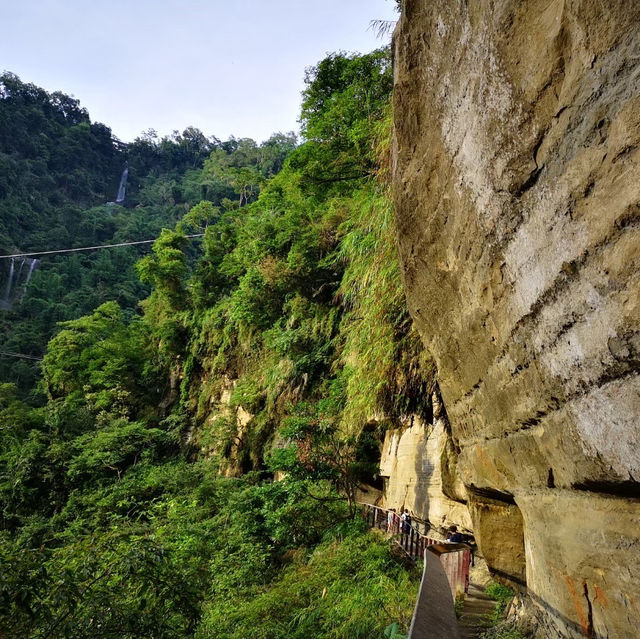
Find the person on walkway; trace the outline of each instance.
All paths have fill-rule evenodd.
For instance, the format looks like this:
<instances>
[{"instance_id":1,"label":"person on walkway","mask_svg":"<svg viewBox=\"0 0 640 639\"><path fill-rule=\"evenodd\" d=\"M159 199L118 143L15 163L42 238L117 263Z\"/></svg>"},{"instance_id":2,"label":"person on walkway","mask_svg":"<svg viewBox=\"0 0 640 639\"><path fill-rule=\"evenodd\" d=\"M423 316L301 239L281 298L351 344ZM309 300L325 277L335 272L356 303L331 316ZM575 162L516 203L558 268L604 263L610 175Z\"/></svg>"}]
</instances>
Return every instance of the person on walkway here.
<instances>
[{"instance_id":1,"label":"person on walkway","mask_svg":"<svg viewBox=\"0 0 640 639\"><path fill-rule=\"evenodd\" d=\"M411 522L412 520L408 510L406 508L401 516L401 532L404 534L409 534L411 527Z\"/></svg>"},{"instance_id":2,"label":"person on walkway","mask_svg":"<svg viewBox=\"0 0 640 639\"><path fill-rule=\"evenodd\" d=\"M387 534L392 534L394 529L394 524L395 510L396 509L392 508L388 510L387 519L387 531L386 529Z\"/></svg>"},{"instance_id":3,"label":"person on walkway","mask_svg":"<svg viewBox=\"0 0 640 639\"><path fill-rule=\"evenodd\" d=\"M453 525L449 529L449 534L446 541L450 543L464 543L465 539L464 535L458 531L457 526Z\"/></svg>"}]
</instances>

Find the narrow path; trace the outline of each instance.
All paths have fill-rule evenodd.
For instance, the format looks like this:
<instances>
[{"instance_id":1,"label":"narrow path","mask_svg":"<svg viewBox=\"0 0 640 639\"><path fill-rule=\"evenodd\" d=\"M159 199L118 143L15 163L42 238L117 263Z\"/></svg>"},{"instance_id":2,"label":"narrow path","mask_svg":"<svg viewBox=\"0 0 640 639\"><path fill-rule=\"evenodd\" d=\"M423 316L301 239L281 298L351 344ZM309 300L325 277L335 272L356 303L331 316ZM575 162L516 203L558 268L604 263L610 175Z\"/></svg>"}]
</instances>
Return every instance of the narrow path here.
<instances>
[{"instance_id":1,"label":"narrow path","mask_svg":"<svg viewBox=\"0 0 640 639\"><path fill-rule=\"evenodd\" d=\"M461 614L458 620L461 639L478 639L488 627L486 619L488 615L492 614L496 606L496 602L487 596L482 589L471 583L465 599Z\"/></svg>"},{"instance_id":2,"label":"narrow path","mask_svg":"<svg viewBox=\"0 0 640 639\"><path fill-rule=\"evenodd\" d=\"M385 531L397 543L412 561L423 557L426 562L408 639L425 639L429 638L448 639L479 639L490 626L488 619L498 604L487 596L482 588L469 582L471 550L468 545L447 543L425 536L412 526L401 525L400 517L394 512L368 504L362 504L363 516L370 527ZM452 592L462 592L467 590L459 619L454 613Z\"/></svg>"}]
</instances>

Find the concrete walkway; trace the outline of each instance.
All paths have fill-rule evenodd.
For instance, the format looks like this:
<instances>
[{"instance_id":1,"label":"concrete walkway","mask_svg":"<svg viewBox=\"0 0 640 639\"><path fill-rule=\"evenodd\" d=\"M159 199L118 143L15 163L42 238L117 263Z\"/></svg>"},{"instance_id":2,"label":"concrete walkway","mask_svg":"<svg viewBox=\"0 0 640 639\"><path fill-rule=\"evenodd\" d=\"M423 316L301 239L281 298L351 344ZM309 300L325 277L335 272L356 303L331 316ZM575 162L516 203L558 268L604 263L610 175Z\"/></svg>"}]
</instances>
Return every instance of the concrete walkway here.
<instances>
[{"instance_id":1,"label":"concrete walkway","mask_svg":"<svg viewBox=\"0 0 640 639\"><path fill-rule=\"evenodd\" d=\"M497 603L486 595L483 590L472 583L466 596L460 617L458 619L458 625L460 633L460 639L476 639L481 637L482 633L487 630L488 626L486 618L494 612Z\"/></svg>"},{"instance_id":2,"label":"concrete walkway","mask_svg":"<svg viewBox=\"0 0 640 639\"><path fill-rule=\"evenodd\" d=\"M460 639L459 628L454 611L453 599L449 582L438 555L427 550L425 554L424 572L409 632L408 639Z\"/></svg>"}]
</instances>

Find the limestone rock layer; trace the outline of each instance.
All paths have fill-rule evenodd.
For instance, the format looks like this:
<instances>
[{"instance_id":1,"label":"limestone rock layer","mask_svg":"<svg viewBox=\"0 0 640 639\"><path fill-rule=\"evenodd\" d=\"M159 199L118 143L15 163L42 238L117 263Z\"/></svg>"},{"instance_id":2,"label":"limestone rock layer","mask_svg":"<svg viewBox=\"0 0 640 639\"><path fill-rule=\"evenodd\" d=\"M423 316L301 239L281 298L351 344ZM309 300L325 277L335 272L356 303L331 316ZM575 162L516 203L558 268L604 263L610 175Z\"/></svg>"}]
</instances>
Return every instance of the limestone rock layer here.
<instances>
[{"instance_id":1,"label":"limestone rock layer","mask_svg":"<svg viewBox=\"0 0 640 639\"><path fill-rule=\"evenodd\" d=\"M425 343L437 363L440 389L458 454L457 471L467 489L469 511L483 553L495 573L524 586L537 607L541 636L636 638L640 622L640 146L640 3L632 0L406 0L394 38L395 80L394 186L400 251L409 306Z\"/></svg>"}]
</instances>

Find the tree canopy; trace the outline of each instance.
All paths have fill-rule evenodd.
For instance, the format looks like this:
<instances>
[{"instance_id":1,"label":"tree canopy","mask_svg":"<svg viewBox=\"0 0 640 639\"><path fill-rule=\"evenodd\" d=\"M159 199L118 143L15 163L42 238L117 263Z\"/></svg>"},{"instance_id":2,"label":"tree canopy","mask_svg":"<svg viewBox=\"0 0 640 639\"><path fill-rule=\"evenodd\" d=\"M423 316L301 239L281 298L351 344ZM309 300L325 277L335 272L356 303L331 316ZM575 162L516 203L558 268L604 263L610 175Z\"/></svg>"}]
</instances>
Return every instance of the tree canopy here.
<instances>
[{"instance_id":1,"label":"tree canopy","mask_svg":"<svg viewBox=\"0 0 640 639\"><path fill-rule=\"evenodd\" d=\"M303 142L288 134L277 134L260 144L242 137L223 142L192 128L160 140L151 130L128 146L114 139L106 127L93 124L75 99L44 92L7 74L0 85L0 135L11 137L12 122L34 119L40 128L26 124L0 157L16 170L1 195L0 216L5 250L35 249L157 237L150 252L130 248L43 260L20 306L3 315L4 348L44 356L40 368L20 369L21 363L0 363L0 412L0 635L72 638L211 638L374 637L392 623L408 627L419 577L394 552L390 542L365 529L354 502L356 487L378 483L379 446L386 427L431 410L432 370L405 308L394 240L393 217L386 174L390 141L389 97L392 84L388 49L365 55L332 54L307 72L301 115ZM131 181L125 206L107 206L126 159ZM82 195L67 185L70 170Z\"/></svg>"}]
</instances>

